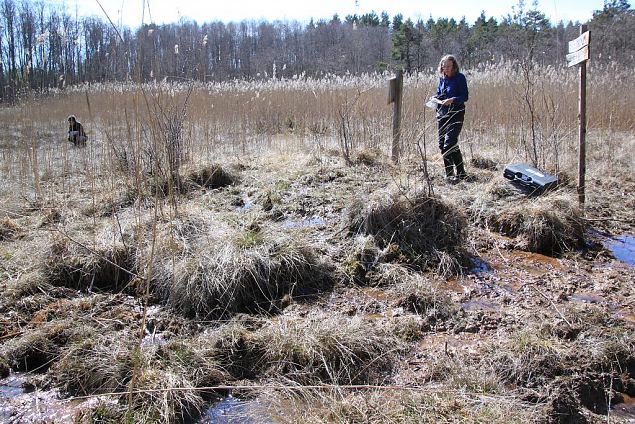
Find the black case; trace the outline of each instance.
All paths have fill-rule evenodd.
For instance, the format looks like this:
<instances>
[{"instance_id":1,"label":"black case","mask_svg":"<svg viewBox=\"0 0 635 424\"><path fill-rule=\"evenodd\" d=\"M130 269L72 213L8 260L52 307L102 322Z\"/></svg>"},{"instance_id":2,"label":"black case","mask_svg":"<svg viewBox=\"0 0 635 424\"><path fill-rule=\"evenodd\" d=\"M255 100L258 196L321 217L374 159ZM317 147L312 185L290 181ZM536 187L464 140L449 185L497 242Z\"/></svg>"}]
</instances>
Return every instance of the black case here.
<instances>
[{"instance_id":1,"label":"black case","mask_svg":"<svg viewBox=\"0 0 635 424\"><path fill-rule=\"evenodd\" d=\"M513 184L524 192L531 195L537 195L557 187L558 183L558 178L540 170L526 163L519 163L517 164L510 164L505 167L503 174L504 177L512 181Z\"/></svg>"}]
</instances>

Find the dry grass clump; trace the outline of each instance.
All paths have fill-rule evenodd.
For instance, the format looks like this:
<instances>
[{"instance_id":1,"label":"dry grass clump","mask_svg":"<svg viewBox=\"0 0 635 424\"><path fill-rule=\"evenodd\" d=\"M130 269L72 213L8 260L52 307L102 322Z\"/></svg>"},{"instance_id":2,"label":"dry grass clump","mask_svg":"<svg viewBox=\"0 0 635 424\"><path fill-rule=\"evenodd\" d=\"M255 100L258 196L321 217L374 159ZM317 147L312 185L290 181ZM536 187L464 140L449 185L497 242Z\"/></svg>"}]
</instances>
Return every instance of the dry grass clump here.
<instances>
[{"instance_id":1,"label":"dry grass clump","mask_svg":"<svg viewBox=\"0 0 635 424\"><path fill-rule=\"evenodd\" d=\"M122 391L131 377L135 359L133 355L134 337L131 331L123 331L98 334L93 330L68 346L49 372L50 377L57 387L64 393L74 396L81 396Z\"/></svg>"},{"instance_id":2,"label":"dry grass clump","mask_svg":"<svg viewBox=\"0 0 635 424\"><path fill-rule=\"evenodd\" d=\"M152 423L171 423L192 422L192 417L199 416L205 402L198 392L189 390L165 390L172 388L194 387L192 381L182 374L167 370L151 368L145 368L138 377L137 384L140 389L149 391L133 396L133 405L135 422Z\"/></svg>"},{"instance_id":3,"label":"dry grass clump","mask_svg":"<svg viewBox=\"0 0 635 424\"><path fill-rule=\"evenodd\" d=\"M403 345L396 336L385 329L376 327L358 317L331 316L324 314L305 319L282 318L273 320L252 335L248 342L252 345L252 350L259 353L257 366L264 377L281 378L302 384L319 384L323 383L340 384L379 384L388 377L398 354L403 350Z\"/></svg>"},{"instance_id":4,"label":"dry grass clump","mask_svg":"<svg viewBox=\"0 0 635 424\"><path fill-rule=\"evenodd\" d=\"M389 423L410 423L414 424L427 423L500 423L500 424L533 422L537 417L537 409L532 405L520 401L510 396L503 399L497 397L465 395L460 391L456 391L431 388L431 391L397 390L386 390L347 392L322 392L305 395L301 398L290 393L278 393L266 399L276 410L284 409L286 422L325 423L323 422L380 424Z\"/></svg>"},{"instance_id":5,"label":"dry grass clump","mask_svg":"<svg viewBox=\"0 0 635 424\"><path fill-rule=\"evenodd\" d=\"M358 234L372 235L381 249L393 243L398 245L400 250L409 257L411 261L425 267L435 263L441 272L450 272L460 269L461 253L466 236L467 221L462 214L436 197L431 197L421 193L416 193L410 196L404 194L392 195L381 193L368 200L357 199L348 209L348 227L351 233Z\"/></svg>"},{"instance_id":6,"label":"dry grass clump","mask_svg":"<svg viewBox=\"0 0 635 424\"><path fill-rule=\"evenodd\" d=\"M16 238L22 234L23 230L21 226L13 220L6 216L0 220L0 241L7 241L12 240Z\"/></svg>"},{"instance_id":7,"label":"dry grass clump","mask_svg":"<svg viewBox=\"0 0 635 424\"><path fill-rule=\"evenodd\" d=\"M474 221L506 236L516 238L519 246L529 251L552 255L572 251L582 247L584 243L585 224L582 212L571 195L562 191L553 191L534 198L527 198L519 195L508 185L498 180L487 186L482 193L477 195L469 207L471 216Z\"/></svg>"},{"instance_id":8,"label":"dry grass clump","mask_svg":"<svg viewBox=\"0 0 635 424\"><path fill-rule=\"evenodd\" d=\"M368 166L372 166L376 165L381 162L381 152L377 149L368 148L364 148L356 152L355 163Z\"/></svg>"},{"instance_id":9,"label":"dry grass clump","mask_svg":"<svg viewBox=\"0 0 635 424\"><path fill-rule=\"evenodd\" d=\"M154 258L153 288L156 295L176 310L188 316L206 317L211 316L219 317L238 312L274 312L280 300L286 295L308 295L316 293L323 289L327 280L325 268L317 259L313 249L298 239L282 233L267 232L256 225L236 228L202 213L178 219L161 230L159 245Z\"/></svg>"},{"instance_id":10,"label":"dry grass clump","mask_svg":"<svg viewBox=\"0 0 635 424\"><path fill-rule=\"evenodd\" d=\"M558 341L533 328L529 328L514 332L501 343L492 342L491 349L484 354L483 359L491 369L495 370L503 381L524 387L535 388L543 387L556 377L563 374L569 367L571 359L569 349Z\"/></svg>"},{"instance_id":11,"label":"dry grass clump","mask_svg":"<svg viewBox=\"0 0 635 424\"><path fill-rule=\"evenodd\" d=\"M160 423L191 422L194 417L198 416L205 402L202 392L183 388L207 387L224 383L228 375L218 364L215 353L203 339L179 340L154 343L144 341L140 349L136 348L138 340L133 331L124 330L107 334L94 335L77 342L68 348L50 371L51 380L66 394L75 396L92 395L104 393L125 393L129 388L133 377L135 391L132 396L131 413L126 413L125 418L131 418L133 422L153 422ZM115 408L98 408L84 414L84 418L101 414L122 418L123 410ZM120 397L120 402L128 402L128 395Z\"/></svg>"},{"instance_id":12,"label":"dry grass clump","mask_svg":"<svg viewBox=\"0 0 635 424\"><path fill-rule=\"evenodd\" d=\"M140 360L138 377L135 381L135 388L140 391L132 397L135 422L150 422L165 423L192 422L200 413L206 402L205 392L193 390L178 390L184 388L208 387L226 383L229 376L218 361L215 349L202 336L194 339L173 340L161 345L145 346Z\"/></svg>"},{"instance_id":13,"label":"dry grass clump","mask_svg":"<svg viewBox=\"0 0 635 424\"><path fill-rule=\"evenodd\" d=\"M115 241L107 235L102 234L97 237L95 243L86 242L81 245L61 236L52 236L51 245L43 268L48 281L52 285L81 290L98 289L112 291L122 290L131 279L131 274L125 271L132 269L133 257L130 248L120 241Z\"/></svg>"},{"instance_id":14,"label":"dry grass clump","mask_svg":"<svg viewBox=\"0 0 635 424\"><path fill-rule=\"evenodd\" d=\"M73 417L74 424L115 424L132 422L133 421L127 414L127 410L124 405L120 405L112 401L97 399L97 402L86 406L82 405L82 409Z\"/></svg>"},{"instance_id":15,"label":"dry grass clump","mask_svg":"<svg viewBox=\"0 0 635 424\"><path fill-rule=\"evenodd\" d=\"M476 168L493 171L496 171L497 167L497 163L493 160L488 158L476 156L470 160L471 167L472 166Z\"/></svg>"},{"instance_id":16,"label":"dry grass clump","mask_svg":"<svg viewBox=\"0 0 635 424\"><path fill-rule=\"evenodd\" d=\"M421 316L425 318L428 325L433 326L441 322L449 320L458 313L458 308L452 301L448 292L441 287L426 279L420 275L412 274L407 283L401 284L399 291L402 296L397 305L402 307L406 310Z\"/></svg>"},{"instance_id":17,"label":"dry grass clump","mask_svg":"<svg viewBox=\"0 0 635 424\"><path fill-rule=\"evenodd\" d=\"M70 320L64 320L44 323L35 328L31 328L25 331L18 337L11 339L3 344L0 348L0 355L12 369L19 371L36 371L41 372L46 371L57 358L63 346L67 343L73 331L74 323Z\"/></svg>"},{"instance_id":18,"label":"dry grass clump","mask_svg":"<svg viewBox=\"0 0 635 424\"><path fill-rule=\"evenodd\" d=\"M0 356L0 379L5 378L10 375L10 367L8 363L4 358Z\"/></svg>"},{"instance_id":19,"label":"dry grass clump","mask_svg":"<svg viewBox=\"0 0 635 424\"><path fill-rule=\"evenodd\" d=\"M183 170L185 180L205 188L213 189L225 187L234 184L237 179L220 165L216 164L212 164L210 165L195 167L189 167Z\"/></svg>"},{"instance_id":20,"label":"dry grass clump","mask_svg":"<svg viewBox=\"0 0 635 424\"><path fill-rule=\"evenodd\" d=\"M282 381L286 384L380 384L388 378L399 354L403 352L404 345L390 328L380 328L358 317L332 316L323 313L304 318L279 316L268 320L235 319L219 328L199 337L197 344L208 347L202 349L208 357L212 357L236 379L264 378Z\"/></svg>"}]
</instances>

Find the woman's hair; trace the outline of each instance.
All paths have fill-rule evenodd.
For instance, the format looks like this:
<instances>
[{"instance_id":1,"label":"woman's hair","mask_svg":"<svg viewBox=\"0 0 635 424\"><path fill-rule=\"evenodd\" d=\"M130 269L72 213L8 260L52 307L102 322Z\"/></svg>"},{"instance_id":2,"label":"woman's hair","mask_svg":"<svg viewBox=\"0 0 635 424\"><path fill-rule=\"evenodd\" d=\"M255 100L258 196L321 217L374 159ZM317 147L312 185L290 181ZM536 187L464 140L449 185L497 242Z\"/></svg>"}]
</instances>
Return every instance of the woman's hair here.
<instances>
[{"instance_id":1,"label":"woman's hair","mask_svg":"<svg viewBox=\"0 0 635 424\"><path fill-rule=\"evenodd\" d=\"M458 63L456 59L453 55L449 54L448 54L444 56L443 56L440 61L438 67L438 73L442 75L442 67L444 63L449 61L452 62L455 74L461 71L460 70Z\"/></svg>"},{"instance_id":2,"label":"woman's hair","mask_svg":"<svg viewBox=\"0 0 635 424\"><path fill-rule=\"evenodd\" d=\"M72 121L76 121L76 117L73 115L69 115L71 116L68 116L67 120L69 121L74 120Z\"/></svg>"}]
</instances>

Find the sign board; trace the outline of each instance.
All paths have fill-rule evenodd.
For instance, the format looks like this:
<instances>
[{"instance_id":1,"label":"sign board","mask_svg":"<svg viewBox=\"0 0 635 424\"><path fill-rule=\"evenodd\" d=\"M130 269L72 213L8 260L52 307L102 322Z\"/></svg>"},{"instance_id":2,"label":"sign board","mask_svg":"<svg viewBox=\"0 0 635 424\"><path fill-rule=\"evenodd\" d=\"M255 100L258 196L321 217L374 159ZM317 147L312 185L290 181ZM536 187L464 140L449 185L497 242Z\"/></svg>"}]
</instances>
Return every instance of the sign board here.
<instances>
[{"instance_id":1,"label":"sign board","mask_svg":"<svg viewBox=\"0 0 635 424\"><path fill-rule=\"evenodd\" d=\"M570 67L585 61L589 59L589 47L588 45L573 53L566 55L567 66Z\"/></svg>"},{"instance_id":2,"label":"sign board","mask_svg":"<svg viewBox=\"0 0 635 424\"><path fill-rule=\"evenodd\" d=\"M397 86L398 84L397 77L394 77L389 80L388 105L396 101L397 91Z\"/></svg>"},{"instance_id":3,"label":"sign board","mask_svg":"<svg viewBox=\"0 0 635 424\"><path fill-rule=\"evenodd\" d=\"M586 31L577 38L573 40L568 43L568 52L570 53L574 53L586 46L588 46L590 41L590 32Z\"/></svg>"}]
</instances>

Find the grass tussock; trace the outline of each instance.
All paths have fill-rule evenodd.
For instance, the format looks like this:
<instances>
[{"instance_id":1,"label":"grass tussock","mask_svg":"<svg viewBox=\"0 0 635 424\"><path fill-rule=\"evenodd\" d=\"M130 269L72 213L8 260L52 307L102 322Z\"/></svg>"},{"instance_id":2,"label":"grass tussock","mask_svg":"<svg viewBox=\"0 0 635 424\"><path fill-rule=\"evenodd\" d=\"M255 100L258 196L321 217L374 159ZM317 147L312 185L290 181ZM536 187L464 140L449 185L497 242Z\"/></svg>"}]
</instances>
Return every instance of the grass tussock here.
<instances>
[{"instance_id":1,"label":"grass tussock","mask_svg":"<svg viewBox=\"0 0 635 424\"><path fill-rule=\"evenodd\" d=\"M472 219L479 224L504 235L516 239L519 247L534 252L551 255L573 251L583 246L585 226L583 215L576 202L570 194L562 191L554 191L535 198L527 198L523 196L519 196L509 184L496 180L482 192L477 195L469 208Z\"/></svg>"},{"instance_id":2,"label":"grass tussock","mask_svg":"<svg viewBox=\"0 0 635 424\"><path fill-rule=\"evenodd\" d=\"M534 421L538 414L535 407L510 397L503 401L497 397L466 395L459 391L432 390L428 391L393 390L389 391L360 391L353 393L339 392L306 394L301 398L292 394L282 393L272 396L271 403L276 409L285 408L285 422L321 423L325 422L382 424L387 423L474 423L524 423Z\"/></svg>"},{"instance_id":3,"label":"grass tussock","mask_svg":"<svg viewBox=\"0 0 635 424\"><path fill-rule=\"evenodd\" d=\"M125 288L127 283L131 280L132 275L124 270L132 270L133 257L128 246L120 241L114 241L112 236L100 234L94 243L86 243L81 245L65 237L57 235L52 237L50 248L43 268L48 281L51 285L83 290L99 289L110 291L119 291Z\"/></svg>"},{"instance_id":4,"label":"grass tussock","mask_svg":"<svg viewBox=\"0 0 635 424\"><path fill-rule=\"evenodd\" d=\"M355 163L360 165L373 166L378 165L382 160L382 155L379 149L365 148L367 149L361 149L356 152Z\"/></svg>"},{"instance_id":5,"label":"grass tussock","mask_svg":"<svg viewBox=\"0 0 635 424\"><path fill-rule=\"evenodd\" d=\"M212 316L220 317L239 312L274 312L283 296L304 296L314 294L323 289L327 280L325 267L318 259L312 248L301 240L285 234L266 231L255 225L237 228L209 217L202 213L174 221L160 231L160 243L154 258L153 288L156 295L174 309L187 316L207 317Z\"/></svg>"},{"instance_id":6,"label":"grass tussock","mask_svg":"<svg viewBox=\"0 0 635 424\"><path fill-rule=\"evenodd\" d=\"M372 235L379 248L383 249L393 244L414 263L427 267L434 264L441 273L450 274L460 270L461 254L466 237L467 221L461 213L438 198L419 193L409 196L403 194L395 195L381 193L368 200L356 200L348 209L348 229L353 234Z\"/></svg>"},{"instance_id":7,"label":"grass tussock","mask_svg":"<svg viewBox=\"0 0 635 424\"><path fill-rule=\"evenodd\" d=\"M501 344L492 346L491 355L486 355L485 360L495 364L500 377L505 382L531 388L542 387L557 376L562 375L567 367L570 358L567 359L568 349L558 341L536 329L530 328L517 331L513 333Z\"/></svg>"},{"instance_id":8,"label":"grass tussock","mask_svg":"<svg viewBox=\"0 0 635 424\"><path fill-rule=\"evenodd\" d=\"M497 171L497 164L493 159L482 157L476 156L471 158L470 163L474 168L488 170L493 171Z\"/></svg>"},{"instance_id":9,"label":"grass tussock","mask_svg":"<svg viewBox=\"0 0 635 424\"><path fill-rule=\"evenodd\" d=\"M186 181L193 183L201 187L212 189L225 187L233 184L236 182L236 178L224 168L220 165L216 164L206 165L207 166L194 167L190 166L183 170L184 177Z\"/></svg>"},{"instance_id":10,"label":"grass tussock","mask_svg":"<svg viewBox=\"0 0 635 424\"><path fill-rule=\"evenodd\" d=\"M60 388L63 393L74 396L81 396L122 391L131 377L135 359L133 353L133 334L129 331L123 331L100 335L93 331L89 337L84 337L71 344L67 348L50 370L49 375L56 386Z\"/></svg>"},{"instance_id":11,"label":"grass tussock","mask_svg":"<svg viewBox=\"0 0 635 424\"><path fill-rule=\"evenodd\" d=\"M9 364L5 359L0 356L0 379L2 379L8 377L10 373L10 369L11 369Z\"/></svg>"},{"instance_id":12,"label":"grass tussock","mask_svg":"<svg viewBox=\"0 0 635 424\"><path fill-rule=\"evenodd\" d=\"M411 312L424 317L430 326L434 326L440 322L447 321L457 314L458 310L457 306L453 303L449 293L438 284L430 281L419 275L412 275L407 283L400 285L399 290L402 296L397 305L402 307L407 311Z\"/></svg>"},{"instance_id":13,"label":"grass tussock","mask_svg":"<svg viewBox=\"0 0 635 424\"><path fill-rule=\"evenodd\" d=\"M19 336L11 339L3 344L0 348L0 356L10 368L17 371L38 372L45 372L58 357L63 346L67 343L73 332L73 322L70 320L61 320L63 321L48 322L24 332Z\"/></svg>"},{"instance_id":14,"label":"grass tussock","mask_svg":"<svg viewBox=\"0 0 635 424\"><path fill-rule=\"evenodd\" d=\"M0 220L0 241L10 241L22 235L23 231L22 227L16 222L7 216Z\"/></svg>"},{"instance_id":15,"label":"grass tussock","mask_svg":"<svg viewBox=\"0 0 635 424\"><path fill-rule=\"evenodd\" d=\"M192 418L199 416L206 402L197 391L185 390L167 390L173 388L193 387L192 381L182 374L174 371L151 368L144 368L137 381L138 387L148 392L134 395L132 405L134 412L135 422L152 423L173 423L192 422Z\"/></svg>"},{"instance_id":16,"label":"grass tussock","mask_svg":"<svg viewBox=\"0 0 635 424\"><path fill-rule=\"evenodd\" d=\"M322 315L306 319L294 319L282 318L271 322L255 333L252 342L256 350L261 352L259 364L265 377L282 378L303 384L318 384L322 383L341 384L351 384L380 383L388 377L395 360L403 345L395 336L385 329L378 328L358 318Z\"/></svg>"},{"instance_id":17,"label":"grass tussock","mask_svg":"<svg viewBox=\"0 0 635 424\"><path fill-rule=\"evenodd\" d=\"M390 328L380 328L360 318L318 314L305 318L279 316L270 320L236 319L202 337L202 343L207 345L207 354L214 356L219 363L237 379L248 379L262 378L281 381L287 384L379 384L388 378L399 354L403 351L404 345Z\"/></svg>"},{"instance_id":18,"label":"grass tussock","mask_svg":"<svg viewBox=\"0 0 635 424\"><path fill-rule=\"evenodd\" d=\"M187 339L153 343L143 341L140 350L136 348L138 340L133 332L126 330L120 332L94 336L77 342L67 349L56 364L51 368L50 375L54 383L67 395L79 396L109 393L125 393L134 377L135 392L132 397L131 412L125 418L132 418L132 422L144 422L167 423L190 422L192 418L198 416L205 403L202 392L182 389L217 385L226 381L228 374L218 364L213 349L202 339ZM121 418L122 411L115 408L94 409L85 414L85 419L96 414L105 413ZM121 402L127 403L129 399L127 395L121 397Z\"/></svg>"}]
</instances>

